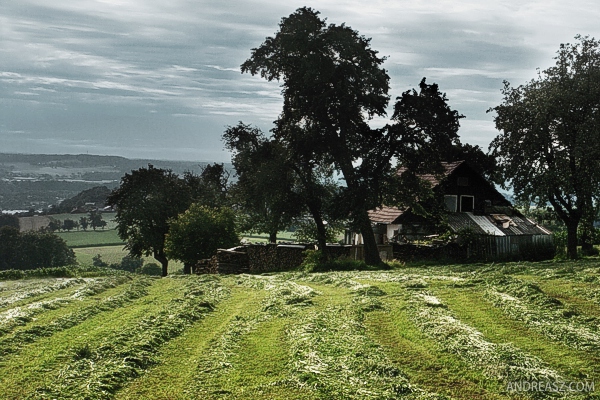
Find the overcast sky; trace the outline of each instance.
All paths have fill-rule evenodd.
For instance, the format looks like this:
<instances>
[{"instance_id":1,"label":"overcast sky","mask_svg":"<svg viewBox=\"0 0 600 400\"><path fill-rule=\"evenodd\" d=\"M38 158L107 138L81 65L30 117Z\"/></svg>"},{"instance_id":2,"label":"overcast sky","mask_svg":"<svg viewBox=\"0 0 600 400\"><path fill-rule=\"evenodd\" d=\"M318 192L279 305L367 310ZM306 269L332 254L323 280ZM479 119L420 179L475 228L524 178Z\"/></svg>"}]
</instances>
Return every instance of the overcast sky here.
<instances>
[{"instance_id":1,"label":"overcast sky","mask_svg":"<svg viewBox=\"0 0 600 400\"><path fill-rule=\"evenodd\" d=\"M461 121L461 141L486 147L497 133L487 109L500 103L503 79L517 86L535 77L536 68L549 68L560 43L573 42L576 33L600 38L600 6L596 0L529 0L465 1L456 0L364 1L317 1L309 2L262 0L233 1L145 0L1 0L0 11L0 152L95 154L119 155L128 157L200 161L230 161L220 139L225 127L241 121L270 130L282 106L279 84L241 73L239 67L250 55L251 50L277 31L279 20L301 6L311 6L331 23L345 23L372 40L372 48L389 58L384 65L391 77L391 99L416 86L422 77L439 84L440 90L448 94L449 104L467 117Z\"/></svg>"}]
</instances>

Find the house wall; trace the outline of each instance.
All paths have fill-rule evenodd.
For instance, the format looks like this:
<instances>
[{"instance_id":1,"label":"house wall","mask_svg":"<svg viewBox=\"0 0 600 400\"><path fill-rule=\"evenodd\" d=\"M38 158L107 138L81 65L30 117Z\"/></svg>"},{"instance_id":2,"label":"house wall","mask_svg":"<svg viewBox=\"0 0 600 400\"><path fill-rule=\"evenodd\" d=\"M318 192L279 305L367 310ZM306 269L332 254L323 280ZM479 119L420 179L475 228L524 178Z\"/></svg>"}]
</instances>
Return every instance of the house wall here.
<instances>
[{"instance_id":1,"label":"house wall","mask_svg":"<svg viewBox=\"0 0 600 400\"><path fill-rule=\"evenodd\" d=\"M457 195L458 211L460 211L460 196L474 196L474 208L476 212L484 212L486 205L486 200L489 200L491 206L511 206L510 202L503 197L495 188L494 186L466 164L462 164L449 175L436 191L442 195Z\"/></svg>"}]
</instances>

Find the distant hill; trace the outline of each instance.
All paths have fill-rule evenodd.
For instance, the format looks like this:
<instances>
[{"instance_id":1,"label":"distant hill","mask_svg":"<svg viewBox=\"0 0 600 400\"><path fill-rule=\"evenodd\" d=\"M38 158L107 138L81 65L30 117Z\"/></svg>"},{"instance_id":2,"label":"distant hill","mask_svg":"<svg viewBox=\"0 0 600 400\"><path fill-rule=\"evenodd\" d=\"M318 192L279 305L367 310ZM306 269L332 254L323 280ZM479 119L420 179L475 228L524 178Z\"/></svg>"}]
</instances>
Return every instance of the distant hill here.
<instances>
[{"instance_id":1,"label":"distant hill","mask_svg":"<svg viewBox=\"0 0 600 400\"><path fill-rule=\"evenodd\" d=\"M86 205L93 205L94 208L103 208L106 202L108 196L112 190L105 186L98 186L85 190L76 195L75 196L65 200L52 209L55 213L68 213L76 209L82 209L86 207Z\"/></svg>"},{"instance_id":2,"label":"distant hill","mask_svg":"<svg viewBox=\"0 0 600 400\"><path fill-rule=\"evenodd\" d=\"M105 156L84 154L76 155L28 154L14 154L0 153L0 210L29 209L39 210L73 197L83 191L102 185L111 190L118 186L121 178L126 173L151 164L158 168L170 169L179 174L189 171L199 173L202 167L210 163L205 161L192 162L188 161L173 161L142 159L132 159L116 156ZM232 169L231 164L225 164L226 169Z\"/></svg>"}]
</instances>

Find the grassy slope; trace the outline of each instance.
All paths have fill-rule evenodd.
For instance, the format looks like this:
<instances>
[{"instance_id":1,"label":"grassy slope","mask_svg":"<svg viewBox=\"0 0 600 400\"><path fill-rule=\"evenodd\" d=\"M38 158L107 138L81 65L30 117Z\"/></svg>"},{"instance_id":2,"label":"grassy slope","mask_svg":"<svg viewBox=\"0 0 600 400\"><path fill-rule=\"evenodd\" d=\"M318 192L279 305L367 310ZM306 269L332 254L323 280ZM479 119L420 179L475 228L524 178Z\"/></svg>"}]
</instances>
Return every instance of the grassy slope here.
<instances>
[{"instance_id":1,"label":"grassy slope","mask_svg":"<svg viewBox=\"0 0 600 400\"><path fill-rule=\"evenodd\" d=\"M528 397L504 392L505 382L487 377L482 370L471 365L469 360L447 351L438 338L429 337L410 317L411 296L417 291L406 284L407 280L425 282L427 291L443 301L449 311L463 323L480 331L489 343L512 343L517 350L536 357L568 379L600 381L599 352L577 350L529 329L524 323L509 316L483 297L490 274L481 274L468 285L430 275L449 275L468 283L472 274L455 273L445 269L435 268L385 273L358 273L313 275L283 274L256 279L232 276L222 278L219 283L231 291L230 296L215 305L215 309L157 348L157 363L146 368L141 375L128 377L123 386L113 397L118 399L257 398L301 399L328 398L333 378L343 379L344 374L326 377L317 371L309 378L295 372L298 364L290 352L298 339L289 333L315 315L331 309L331 323L343 313L356 316L365 329L365 341L373 341L363 358L378 360L378 368L397 369L414 387L460 399L499 399ZM73 327L24 345L19 352L0 359L0 387L4 388L4 398L14 399L27 397L37 388L49 384L72 359L73 350L87 344L93 349L120 330L132 326L143 317L158 312L172 299L182 296L188 278L153 280L147 294L119 308L100 313ZM597 270L591 270L589 283L560 277L544 277L535 271L519 271L519 279L536 282L547 295L559 298L567 306L586 316L600 316L600 305L574 292L574 288L598 289ZM125 284L94 296L39 315L39 319L16 329L17 333L39 323L49 323L64 315L123 291ZM357 360L346 359L341 341L323 334L324 344L316 350L328 352L313 357L332 357L352 369ZM380 290L373 307L363 313L356 308L366 299L353 285L357 282L377 286ZM301 301L288 296L291 289L272 289L278 285L289 285L290 281L316 290L318 294ZM75 289L71 288L29 299L21 304L64 295ZM368 383L372 376L359 369L351 371ZM275 306L270 302L274 294L285 300L283 305ZM339 387L349 384L339 380ZM8 294L11 281L5 287ZM309 328L308 333L319 335Z\"/></svg>"}]
</instances>

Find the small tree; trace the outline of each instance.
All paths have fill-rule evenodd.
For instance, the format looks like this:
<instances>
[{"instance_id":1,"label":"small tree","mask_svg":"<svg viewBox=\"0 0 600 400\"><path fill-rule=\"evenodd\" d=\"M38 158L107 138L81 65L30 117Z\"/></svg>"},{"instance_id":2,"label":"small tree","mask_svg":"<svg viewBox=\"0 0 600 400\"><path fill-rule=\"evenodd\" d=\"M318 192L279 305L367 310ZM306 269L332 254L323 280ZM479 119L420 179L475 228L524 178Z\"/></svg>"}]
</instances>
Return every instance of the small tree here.
<instances>
[{"instance_id":1,"label":"small tree","mask_svg":"<svg viewBox=\"0 0 600 400\"><path fill-rule=\"evenodd\" d=\"M63 221L62 228L62 229L66 231L70 231L76 228L77 226L77 222L71 219L66 219Z\"/></svg>"},{"instance_id":2,"label":"small tree","mask_svg":"<svg viewBox=\"0 0 600 400\"><path fill-rule=\"evenodd\" d=\"M166 238L165 250L167 255L184 263L184 273L191 273L191 266L199 260L208 258L214 254L218 248L225 248L234 246L239 244L239 239L236 229L234 212L227 208L212 208L196 203L171 223L171 228Z\"/></svg>"},{"instance_id":3,"label":"small tree","mask_svg":"<svg viewBox=\"0 0 600 400\"><path fill-rule=\"evenodd\" d=\"M89 225L89 221L87 217L81 217L79 220L79 224L84 231L86 231Z\"/></svg>"},{"instance_id":4,"label":"small tree","mask_svg":"<svg viewBox=\"0 0 600 400\"><path fill-rule=\"evenodd\" d=\"M92 230L96 230L96 228L104 228L107 224L105 220L104 222L101 212L100 212L96 210L92 210L91 212L90 210L88 217L89 221L89 225L94 229Z\"/></svg>"}]
</instances>

